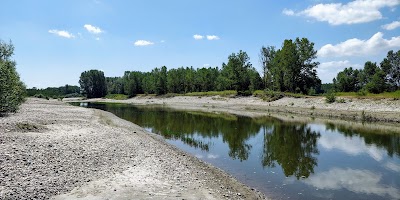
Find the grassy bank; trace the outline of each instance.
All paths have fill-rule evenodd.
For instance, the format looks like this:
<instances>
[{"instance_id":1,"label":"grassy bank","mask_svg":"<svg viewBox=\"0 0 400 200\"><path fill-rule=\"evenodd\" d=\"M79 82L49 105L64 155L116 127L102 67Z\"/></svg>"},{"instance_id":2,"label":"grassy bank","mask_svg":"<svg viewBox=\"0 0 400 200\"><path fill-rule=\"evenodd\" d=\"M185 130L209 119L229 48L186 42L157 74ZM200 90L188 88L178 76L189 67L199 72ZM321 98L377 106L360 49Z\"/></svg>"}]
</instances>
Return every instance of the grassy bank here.
<instances>
[{"instance_id":1,"label":"grassy bank","mask_svg":"<svg viewBox=\"0 0 400 200\"><path fill-rule=\"evenodd\" d=\"M377 94L366 92L340 92L336 93L336 96L345 97L356 98L360 98L379 99L392 99L399 100L400 98L400 90L396 90L398 91L390 92L386 92Z\"/></svg>"}]
</instances>

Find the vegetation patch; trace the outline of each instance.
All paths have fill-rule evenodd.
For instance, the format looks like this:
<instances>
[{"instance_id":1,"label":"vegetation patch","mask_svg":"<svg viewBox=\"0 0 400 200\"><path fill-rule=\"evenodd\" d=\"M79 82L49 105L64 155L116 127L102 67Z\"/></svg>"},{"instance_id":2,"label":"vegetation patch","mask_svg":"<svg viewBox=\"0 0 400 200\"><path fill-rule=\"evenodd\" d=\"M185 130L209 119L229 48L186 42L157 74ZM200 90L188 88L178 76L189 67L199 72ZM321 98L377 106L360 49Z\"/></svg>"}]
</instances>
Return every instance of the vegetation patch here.
<instances>
[{"instance_id":1,"label":"vegetation patch","mask_svg":"<svg viewBox=\"0 0 400 200\"><path fill-rule=\"evenodd\" d=\"M345 99L341 98L339 98L335 101L338 103L346 103Z\"/></svg>"},{"instance_id":2,"label":"vegetation patch","mask_svg":"<svg viewBox=\"0 0 400 200\"><path fill-rule=\"evenodd\" d=\"M124 100L128 99L128 95L120 94L109 94L105 96L105 98L110 99L120 100Z\"/></svg>"},{"instance_id":3,"label":"vegetation patch","mask_svg":"<svg viewBox=\"0 0 400 200\"><path fill-rule=\"evenodd\" d=\"M231 90L226 90L224 91L216 91L200 92L194 92L186 93L185 96L216 96L218 95L222 97L235 96L237 95L237 91Z\"/></svg>"},{"instance_id":4,"label":"vegetation patch","mask_svg":"<svg viewBox=\"0 0 400 200\"><path fill-rule=\"evenodd\" d=\"M400 99L400 90L395 91L391 92L385 92L378 94L371 93L364 90L360 90L362 91L354 92L340 92L336 93L338 97L339 96L344 97L350 97L359 98L361 97L371 99Z\"/></svg>"},{"instance_id":5,"label":"vegetation patch","mask_svg":"<svg viewBox=\"0 0 400 200\"><path fill-rule=\"evenodd\" d=\"M14 51L14 47L11 42L9 44L3 43L0 39L0 117L4 116L8 113L13 113L17 111L20 105L24 100L25 86L21 80L16 70L16 62L11 59Z\"/></svg>"},{"instance_id":6,"label":"vegetation patch","mask_svg":"<svg viewBox=\"0 0 400 200\"><path fill-rule=\"evenodd\" d=\"M18 123L16 124L16 128L18 131L25 132L40 132L46 129L45 128L45 127L41 125L34 124L26 122L20 122L22 123Z\"/></svg>"},{"instance_id":7,"label":"vegetation patch","mask_svg":"<svg viewBox=\"0 0 400 200\"><path fill-rule=\"evenodd\" d=\"M237 116L232 114L221 112L214 112L216 113L210 112L202 112L194 111L190 111L187 113L194 115L207 117L214 118L221 118L230 121L234 121L238 120Z\"/></svg>"},{"instance_id":8,"label":"vegetation patch","mask_svg":"<svg viewBox=\"0 0 400 200\"><path fill-rule=\"evenodd\" d=\"M336 101L336 97L335 93L329 93L325 95L325 97L326 99L325 98L326 103L334 103Z\"/></svg>"}]
</instances>

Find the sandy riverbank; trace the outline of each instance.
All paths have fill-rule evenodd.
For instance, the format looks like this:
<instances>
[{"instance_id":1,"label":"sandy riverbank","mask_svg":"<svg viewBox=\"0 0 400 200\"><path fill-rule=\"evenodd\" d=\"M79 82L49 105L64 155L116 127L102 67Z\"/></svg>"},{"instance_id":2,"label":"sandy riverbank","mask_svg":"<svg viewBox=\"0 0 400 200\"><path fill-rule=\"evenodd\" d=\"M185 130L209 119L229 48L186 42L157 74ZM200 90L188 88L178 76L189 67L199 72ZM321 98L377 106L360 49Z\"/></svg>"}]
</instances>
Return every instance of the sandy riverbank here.
<instances>
[{"instance_id":1,"label":"sandy riverbank","mask_svg":"<svg viewBox=\"0 0 400 200\"><path fill-rule=\"evenodd\" d=\"M247 187L222 171L187 154L168 144L162 139L155 135L147 132L140 127L118 118L112 114L98 110L76 107L54 100L29 99L21 107L19 112L0 119L0 199L173 199L263 199L263 195ZM142 102L151 101L143 99Z\"/></svg>"},{"instance_id":2,"label":"sandy riverbank","mask_svg":"<svg viewBox=\"0 0 400 200\"><path fill-rule=\"evenodd\" d=\"M162 105L178 109L227 112L235 114L250 116L258 116L269 115L274 113L294 115L305 117L329 118L334 119L361 121L381 122L396 124L400 123L400 100L386 99L375 100L373 99L341 98L346 102L342 103L337 102L330 104L326 103L324 97L296 98L290 98L286 97L272 102L268 102L256 97L238 97L234 98L214 96L215 97L198 97L178 96L170 98L160 98L152 96L142 96L133 98L126 100L96 99L85 100L88 101L127 103L139 105Z\"/></svg>"}]
</instances>

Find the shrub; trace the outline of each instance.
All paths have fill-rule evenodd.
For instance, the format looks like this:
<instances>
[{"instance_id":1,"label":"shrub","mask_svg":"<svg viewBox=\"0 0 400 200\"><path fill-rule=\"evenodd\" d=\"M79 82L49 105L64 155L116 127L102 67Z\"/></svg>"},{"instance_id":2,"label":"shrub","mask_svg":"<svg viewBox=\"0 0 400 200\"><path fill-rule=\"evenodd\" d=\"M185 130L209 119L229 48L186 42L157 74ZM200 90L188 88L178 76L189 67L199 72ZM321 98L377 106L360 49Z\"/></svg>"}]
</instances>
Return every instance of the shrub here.
<instances>
[{"instance_id":1,"label":"shrub","mask_svg":"<svg viewBox=\"0 0 400 200\"><path fill-rule=\"evenodd\" d=\"M43 94L39 93L40 94L35 94L34 97L39 98L45 98L45 96Z\"/></svg>"},{"instance_id":2,"label":"shrub","mask_svg":"<svg viewBox=\"0 0 400 200\"><path fill-rule=\"evenodd\" d=\"M247 91L239 91L236 93L240 96L251 96L252 94L253 93L249 90L245 90Z\"/></svg>"},{"instance_id":3,"label":"shrub","mask_svg":"<svg viewBox=\"0 0 400 200\"><path fill-rule=\"evenodd\" d=\"M341 103L346 103L345 99L341 98L339 98L339 100L338 98L336 102Z\"/></svg>"},{"instance_id":4,"label":"shrub","mask_svg":"<svg viewBox=\"0 0 400 200\"><path fill-rule=\"evenodd\" d=\"M128 96L123 94L109 94L105 96L105 98L110 99L120 100L124 100L128 99Z\"/></svg>"},{"instance_id":5,"label":"shrub","mask_svg":"<svg viewBox=\"0 0 400 200\"><path fill-rule=\"evenodd\" d=\"M316 91L312 86L308 91L308 95L313 96L315 96L316 95Z\"/></svg>"},{"instance_id":6,"label":"shrub","mask_svg":"<svg viewBox=\"0 0 400 200\"><path fill-rule=\"evenodd\" d=\"M332 92L333 93L329 93L325 95L325 97L326 99L325 98L326 103L334 103L336 101L336 97L334 93Z\"/></svg>"},{"instance_id":7,"label":"shrub","mask_svg":"<svg viewBox=\"0 0 400 200\"><path fill-rule=\"evenodd\" d=\"M78 97L82 97L84 96L78 93L69 93L71 94L67 94L63 97L66 98L71 98Z\"/></svg>"},{"instance_id":8,"label":"shrub","mask_svg":"<svg viewBox=\"0 0 400 200\"><path fill-rule=\"evenodd\" d=\"M367 95L367 91L364 89L359 90L356 94L358 95L356 96L366 96Z\"/></svg>"},{"instance_id":9,"label":"shrub","mask_svg":"<svg viewBox=\"0 0 400 200\"><path fill-rule=\"evenodd\" d=\"M16 71L16 62L10 59L13 55L14 47L11 43L7 44L0 40L0 116L12 112L16 112L20 104L24 101L25 91L25 85L20 81L20 77Z\"/></svg>"}]
</instances>

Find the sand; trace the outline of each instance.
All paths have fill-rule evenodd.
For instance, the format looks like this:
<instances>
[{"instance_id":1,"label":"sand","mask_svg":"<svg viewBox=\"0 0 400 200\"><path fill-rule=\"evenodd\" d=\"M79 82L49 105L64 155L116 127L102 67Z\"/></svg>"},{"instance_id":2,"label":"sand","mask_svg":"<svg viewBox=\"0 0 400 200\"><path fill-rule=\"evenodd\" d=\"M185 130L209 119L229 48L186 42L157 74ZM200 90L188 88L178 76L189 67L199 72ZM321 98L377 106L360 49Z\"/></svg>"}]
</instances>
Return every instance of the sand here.
<instances>
[{"instance_id":1,"label":"sand","mask_svg":"<svg viewBox=\"0 0 400 200\"><path fill-rule=\"evenodd\" d=\"M186 153L167 143L157 135L146 132L143 128L121 119L110 113L98 110L75 107L56 100L45 100L32 98L22 105L19 111L15 114L0 118L0 199L173 199L264 199L264 195L244 185L221 170L201 161L197 158Z\"/></svg>"}]
</instances>

